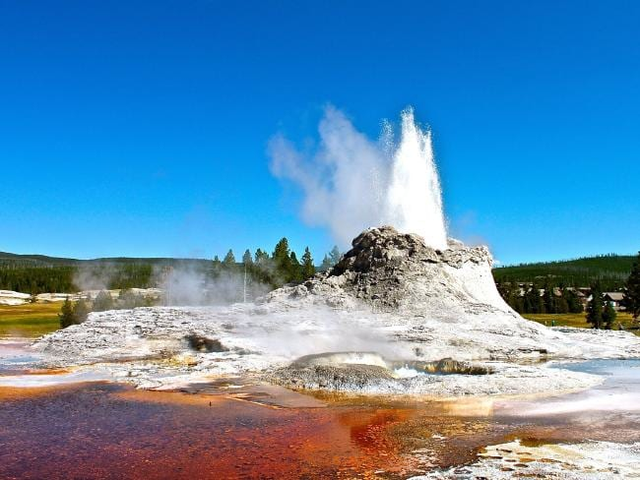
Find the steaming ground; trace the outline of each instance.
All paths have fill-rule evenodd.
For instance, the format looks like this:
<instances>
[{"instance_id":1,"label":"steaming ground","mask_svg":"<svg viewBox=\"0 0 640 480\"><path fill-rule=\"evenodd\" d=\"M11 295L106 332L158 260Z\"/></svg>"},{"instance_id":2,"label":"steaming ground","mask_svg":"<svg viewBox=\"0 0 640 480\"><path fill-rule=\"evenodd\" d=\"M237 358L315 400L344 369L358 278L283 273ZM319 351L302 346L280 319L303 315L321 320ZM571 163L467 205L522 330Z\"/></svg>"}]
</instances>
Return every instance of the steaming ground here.
<instances>
[{"instance_id":1,"label":"steaming ground","mask_svg":"<svg viewBox=\"0 0 640 480\"><path fill-rule=\"evenodd\" d=\"M287 305L268 305L260 306L181 308L159 307L96 313L84 324L51 334L37 343L34 348L43 353L48 364L54 366L84 365L93 370L97 362L117 379L145 388L169 388L222 376L255 375L269 379L282 368L287 369L292 361L306 354L342 351L377 352L368 358L351 360L346 355L345 364L363 361L372 366L380 366L380 359L436 361L451 356L458 360L474 360L496 371L488 375L434 375L420 374L407 378L393 378L373 372L367 377L350 379L349 368L342 370L343 380L334 383L322 376L287 378L281 371L277 381L295 387L336 390L375 394L421 394L442 396L538 393L586 388L598 383L601 377L584 373L508 362L527 359L529 354L519 355L514 347L530 348L532 337L506 345L505 336L492 334L478 339L478 328L492 317L478 314L464 330L453 331L449 322L432 320L425 329L423 318L404 318L390 314L374 314L366 310L345 312L323 307L300 311ZM637 341L630 334L602 335L588 339L582 334L571 335L550 331L546 340L568 347L556 355L584 358L637 355ZM228 351L214 352L195 351L185 339L190 334L218 340ZM428 333L440 330L443 334ZM310 373L323 373L315 369Z\"/></svg>"},{"instance_id":2,"label":"steaming ground","mask_svg":"<svg viewBox=\"0 0 640 480\"><path fill-rule=\"evenodd\" d=\"M602 376L550 367L541 360L640 357L640 340L628 332L569 329L550 329L521 318L502 301L491 278L491 257L484 247L468 248L453 241L445 251L431 249L416 235L401 234L389 227L368 230L353 241L354 246L332 270L298 286L278 289L255 304L237 304L230 307L160 307L93 313L85 323L58 331L39 340L33 347L47 365L93 369L96 364L119 380L145 388L171 388L193 382L203 382L222 376L247 376L299 389L315 389L372 394L409 394L447 397L477 395L509 395L549 393L587 388L601 382ZM428 364L447 358L453 359L451 371L429 372ZM327 354L311 361L298 359L313 354ZM485 370L491 373L468 374Z\"/></svg>"}]
</instances>

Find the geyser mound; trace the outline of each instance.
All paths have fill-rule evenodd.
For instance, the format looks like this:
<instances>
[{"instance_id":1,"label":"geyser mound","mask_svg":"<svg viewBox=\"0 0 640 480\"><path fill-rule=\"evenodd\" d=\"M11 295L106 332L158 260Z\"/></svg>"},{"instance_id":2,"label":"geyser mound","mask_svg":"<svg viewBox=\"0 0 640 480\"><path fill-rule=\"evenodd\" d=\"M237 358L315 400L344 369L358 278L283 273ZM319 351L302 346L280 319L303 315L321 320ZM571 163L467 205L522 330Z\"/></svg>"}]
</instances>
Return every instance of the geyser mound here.
<instances>
[{"instance_id":1,"label":"geyser mound","mask_svg":"<svg viewBox=\"0 0 640 480\"><path fill-rule=\"evenodd\" d=\"M254 304L237 304L226 307L156 307L131 310L92 313L86 322L45 336L34 345L49 365L66 367L101 363L116 379L147 388L176 388L192 382L210 381L217 376L248 376L296 388L321 389L373 394L408 394L441 396L548 393L589 387L601 381L601 377L554 368L530 360L640 357L640 339L628 332L573 329L550 329L520 317L500 298L491 274L491 255L485 247L468 247L450 240L446 249L433 249L418 235L400 233L390 226L369 229L353 240L353 247L336 266L304 283L275 290Z\"/></svg>"},{"instance_id":2,"label":"geyser mound","mask_svg":"<svg viewBox=\"0 0 640 480\"><path fill-rule=\"evenodd\" d=\"M302 285L276 290L267 296L269 302L278 301L287 296L299 299L314 295L325 299L332 305L348 307L355 300L364 301L376 312L392 312L440 318L458 315L497 312L519 318L506 304L498 293L491 273L492 257L485 246L470 248L455 240L449 240L447 248L442 250L429 247L420 235L400 233L390 226L368 229L353 240L352 247L332 269L311 279Z\"/></svg>"}]
</instances>

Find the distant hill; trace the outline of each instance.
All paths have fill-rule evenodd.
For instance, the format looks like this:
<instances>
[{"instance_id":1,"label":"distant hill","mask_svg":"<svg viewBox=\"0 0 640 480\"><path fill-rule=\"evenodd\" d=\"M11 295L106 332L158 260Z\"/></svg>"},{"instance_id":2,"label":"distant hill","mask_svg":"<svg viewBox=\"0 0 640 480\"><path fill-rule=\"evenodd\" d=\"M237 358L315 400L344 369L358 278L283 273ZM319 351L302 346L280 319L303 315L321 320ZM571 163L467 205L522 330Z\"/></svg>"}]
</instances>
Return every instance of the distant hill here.
<instances>
[{"instance_id":1,"label":"distant hill","mask_svg":"<svg viewBox=\"0 0 640 480\"><path fill-rule=\"evenodd\" d=\"M615 290L622 287L630 272L635 256L610 254L592 257L587 257L570 260L524 264L494 268L493 275L497 282L508 282L513 281L542 283L547 279L555 285L565 284L566 286L587 287L596 280L600 281L603 287L608 290Z\"/></svg>"},{"instance_id":2,"label":"distant hill","mask_svg":"<svg viewBox=\"0 0 640 480\"><path fill-rule=\"evenodd\" d=\"M92 284L106 285L110 288L146 288L157 286L158 275L170 268L180 268L190 271L206 272L212 270L213 264L211 260L170 258L129 258L125 257L82 260L33 254L23 255L0 252L0 290L11 290L36 294L52 292L69 293L88 288L93 288Z\"/></svg>"},{"instance_id":3,"label":"distant hill","mask_svg":"<svg viewBox=\"0 0 640 480\"><path fill-rule=\"evenodd\" d=\"M144 288L159 287L168 284L178 291L177 284L181 284L187 289L206 289L208 297L228 301L240 301L246 293L250 296L257 295L291 282L302 282L314 274L314 268L308 256L306 262L293 261L295 257L287 251L278 253L279 257L257 256L258 260L246 264L226 258L222 262L217 259L111 257L83 260L32 254L23 255L4 252L0 252L0 290L9 290L37 295L41 293L73 293L84 290Z\"/></svg>"},{"instance_id":4,"label":"distant hill","mask_svg":"<svg viewBox=\"0 0 640 480\"><path fill-rule=\"evenodd\" d=\"M0 252L0 266L41 267L73 266L102 264L111 265L140 265L165 266L206 265L208 265L212 260L202 259L173 258L165 257L150 258L126 257L118 257L100 258L84 260L69 258L54 257L36 254L16 254L4 252Z\"/></svg>"},{"instance_id":5,"label":"distant hill","mask_svg":"<svg viewBox=\"0 0 640 480\"><path fill-rule=\"evenodd\" d=\"M28 266L37 267L64 266L69 266L76 265L80 260L64 258L52 257L34 254L24 255L10 253L4 252L0 252L0 265Z\"/></svg>"}]
</instances>

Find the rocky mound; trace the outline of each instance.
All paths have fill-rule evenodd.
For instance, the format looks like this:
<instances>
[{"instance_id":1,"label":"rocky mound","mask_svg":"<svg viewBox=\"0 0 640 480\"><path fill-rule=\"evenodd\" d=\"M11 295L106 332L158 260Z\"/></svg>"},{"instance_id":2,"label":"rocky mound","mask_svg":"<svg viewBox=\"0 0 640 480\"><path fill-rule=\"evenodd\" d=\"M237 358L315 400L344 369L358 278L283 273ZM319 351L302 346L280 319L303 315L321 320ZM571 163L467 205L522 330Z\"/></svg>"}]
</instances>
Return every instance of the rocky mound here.
<instances>
[{"instance_id":1,"label":"rocky mound","mask_svg":"<svg viewBox=\"0 0 640 480\"><path fill-rule=\"evenodd\" d=\"M280 301L287 296L298 299L312 295L323 297L330 304L346 306L354 300L364 301L377 312L391 312L414 313L438 317L445 315L498 311L515 315L498 294L491 272L492 258L487 248L483 246L470 248L455 240L449 240L449 249L437 250L426 245L421 236L400 233L390 226L368 229L352 241L353 248L346 253L338 264L326 273L320 274L300 286L284 288L273 292L267 297L267 301Z\"/></svg>"}]
</instances>

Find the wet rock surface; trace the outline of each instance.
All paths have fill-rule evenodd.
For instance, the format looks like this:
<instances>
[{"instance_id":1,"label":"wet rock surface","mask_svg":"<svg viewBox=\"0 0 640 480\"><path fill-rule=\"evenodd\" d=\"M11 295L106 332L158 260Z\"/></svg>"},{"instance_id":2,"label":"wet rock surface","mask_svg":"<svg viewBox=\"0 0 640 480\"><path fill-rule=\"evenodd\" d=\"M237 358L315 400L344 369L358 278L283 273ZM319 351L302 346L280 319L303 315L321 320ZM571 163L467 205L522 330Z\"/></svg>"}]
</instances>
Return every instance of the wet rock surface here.
<instances>
[{"instance_id":1,"label":"wet rock surface","mask_svg":"<svg viewBox=\"0 0 640 480\"><path fill-rule=\"evenodd\" d=\"M354 364L348 365L341 364L333 365L311 365L305 366L297 364L277 370L270 378L275 383L294 388L317 390L342 391L356 391L361 392L380 387L386 383L395 381L391 371L384 367L373 365Z\"/></svg>"},{"instance_id":2,"label":"wet rock surface","mask_svg":"<svg viewBox=\"0 0 640 480\"><path fill-rule=\"evenodd\" d=\"M373 352L331 352L323 354L309 355L296 360L286 367L278 369L269 377L275 383L296 389L343 391L354 391L374 393L398 393L415 392L418 387L422 391L437 389L435 384L440 383L436 375L485 375L493 373L493 369L486 366L457 361L450 358L429 362L388 360Z\"/></svg>"},{"instance_id":3,"label":"wet rock surface","mask_svg":"<svg viewBox=\"0 0 640 480\"><path fill-rule=\"evenodd\" d=\"M442 374L447 375L451 374L472 375L487 375L493 373L493 370L489 367L471 364L467 362L461 362L450 358L446 358L436 362L426 362L428 363L417 362L405 363L406 366L413 368L419 371L423 371L427 373L436 374Z\"/></svg>"}]
</instances>

